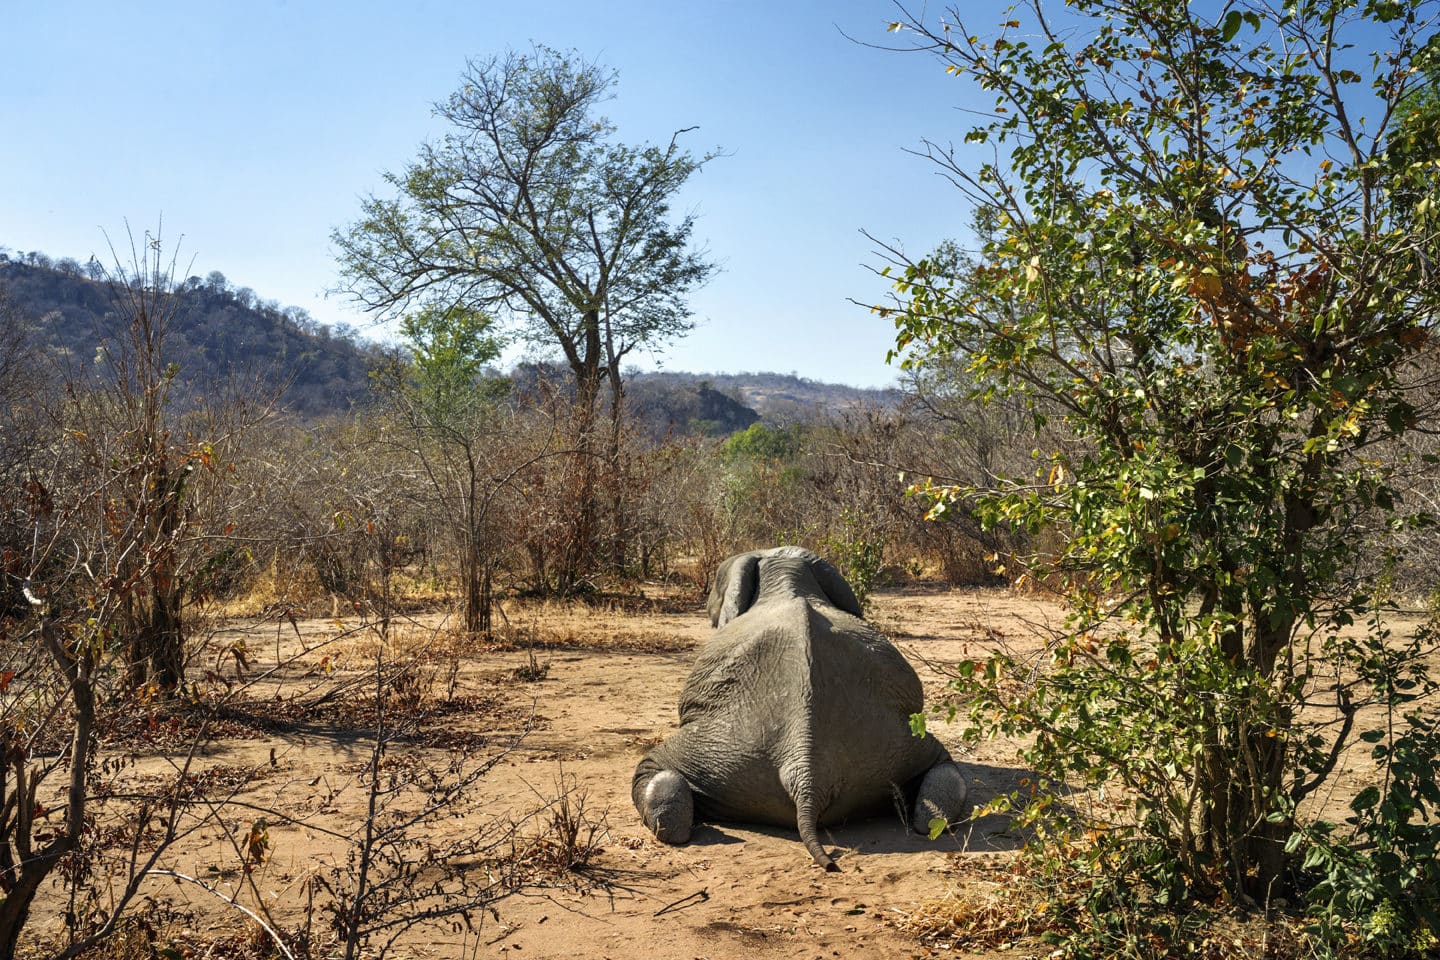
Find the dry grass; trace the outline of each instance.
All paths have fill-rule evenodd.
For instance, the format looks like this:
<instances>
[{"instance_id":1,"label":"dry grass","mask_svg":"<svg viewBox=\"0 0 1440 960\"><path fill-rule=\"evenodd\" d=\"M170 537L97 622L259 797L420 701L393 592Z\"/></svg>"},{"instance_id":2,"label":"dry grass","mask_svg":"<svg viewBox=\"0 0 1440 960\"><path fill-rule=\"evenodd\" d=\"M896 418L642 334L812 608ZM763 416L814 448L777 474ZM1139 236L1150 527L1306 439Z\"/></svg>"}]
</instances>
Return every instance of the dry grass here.
<instances>
[{"instance_id":1,"label":"dry grass","mask_svg":"<svg viewBox=\"0 0 1440 960\"><path fill-rule=\"evenodd\" d=\"M950 946L961 945L974 948L1008 949L1019 941L1037 937L1052 926L1046 902L1032 892L1028 894L1011 884L975 881L935 898L926 900L906 916L901 926L907 932L921 939Z\"/></svg>"},{"instance_id":2,"label":"dry grass","mask_svg":"<svg viewBox=\"0 0 1440 960\"><path fill-rule=\"evenodd\" d=\"M556 781L556 796L548 801L538 819L538 830L518 844L515 858L544 875L554 877L584 872L604 849L603 843L609 838L608 809L595 812L588 806L588 794L575 780L562 774Z\"/></svg>"},{"instance_id":3,"label":"dry grass","mask_svg":"<svg viewBox=\"0 0 1440 960\"><path fill-rule=\"evenodd\" d=\"M353 596L339 596L326 589L312 567L307 565L294 566L274 562L256 570L234 594L213 604L215 615L226 618L246 618L260 616L279 607L292 609L301 617L334 616L358 610L373 610L379 606L378 586L370 583ZM452 602L454 595L443 578L427 571L412 568L396 571L392 576L390 586L390 603L393 609L410 611L434 609Z\"/></svg>"},{"instance_id":4,"label":"dry grass","mask_svg":"<svg viewBox=\"0 0 1440 960\"><path fill-rule=\"evenodd\" d=\"M1059 903L1054 898L1056 891L1044 889L1023 877L1013 876L999 882L972 880L940 897L926 900L902 919L899 927L918 939L943 950L1019 951L1026 956L1060 956L1045 940L1047 933L1065 935L1078 925L1083 928L1098 921L1094 916L1071 916L1067 922L1051 913L1056 909L1074 909L1076 905ZM1246 960L1262 956L1274 960L1300 960L1315 956L1315 944L1309 941L1299 920L1288 916L1269 917L1218 906L1200 907L1188 913L1169 913L1141 923L1138 916L1129 919L1130 935L1118 956L1196 960ZM1113 938L1109 942L1117 948L1121 941Z\"/></svg>"},{"instance_id":5,"label":"dry grass","mask_svg":"<svg viewBox=\"0 0 1440 960\"><path fill-rule=\"evenodd\" d=\"M695 635L637 618L630 604L613 601L595 602L547 599L510 601L497 611L492 637L488 640L469 634L453 619L426 632L407 628L397 634L397 650L412 654L423 648L427 657L446 659L479 659L496 652L547 650L573 650L594 652L671 653L690 649L696 645ZM693 612L689 618L699 623Z\"/></svg>"}]
</instances>

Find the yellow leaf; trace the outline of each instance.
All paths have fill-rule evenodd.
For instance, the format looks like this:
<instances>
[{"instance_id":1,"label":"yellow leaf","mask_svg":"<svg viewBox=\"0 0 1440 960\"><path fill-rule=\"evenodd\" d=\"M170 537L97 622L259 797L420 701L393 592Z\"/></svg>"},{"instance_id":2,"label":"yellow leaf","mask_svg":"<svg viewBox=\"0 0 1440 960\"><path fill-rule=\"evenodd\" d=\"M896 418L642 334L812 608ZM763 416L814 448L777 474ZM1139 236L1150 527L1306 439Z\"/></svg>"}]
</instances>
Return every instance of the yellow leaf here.
<instances>
[{"instance_id":1,"label":"yellow leaf","mask_svg":"<svg viewBox=\"0 0 1440 960\"><path fill-rule=\"evenodd\" d=\"M1218 276L1208 273L1197 273L1191 278L1190 289L1191 294L1201 300L1212 300L1219 296L1222 290L1222 282Z\"/></svg>"},{"instance_id":2,"label":"yellow leaf","mask_svg":"<svg viewBox=\"0 0 1440 960\"><path fill-rule=\"evenodd\" d=\"M1035 254L1031 259L1025 270L1026 280L1027 284L1033 283L1037 280L1039 275L1040 257Z\"/></svg>"}]
</instances>

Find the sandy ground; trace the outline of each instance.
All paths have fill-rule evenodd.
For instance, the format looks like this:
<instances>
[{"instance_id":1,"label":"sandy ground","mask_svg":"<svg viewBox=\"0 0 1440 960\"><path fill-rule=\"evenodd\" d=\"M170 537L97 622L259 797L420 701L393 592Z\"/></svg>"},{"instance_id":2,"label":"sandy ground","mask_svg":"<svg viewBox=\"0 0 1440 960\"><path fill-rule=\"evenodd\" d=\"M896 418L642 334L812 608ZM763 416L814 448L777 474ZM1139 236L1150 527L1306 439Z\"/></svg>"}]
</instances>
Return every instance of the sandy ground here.
<instances>
[{"instance_id":1,"label":"sandy ground","mask_svg":"<svg viewBox=\"0 0 1440 960\"><path fill-rule=\"evenodd\" d=\"M385 764L398 788L385 815L416 809L417 788L404 786L406 771L441 769L464 753L496 761L457 811L411 832L410 858L445 857L448 843L518 820L522 837L536 837L546 814L525 818L566 791L601 848L582 870L549 873L469 919L411 930L390 949L395 957L673 958L970 956L926 945L901 927L907 913L957 883L983 883L988 869L1009 859L1020 842L995 815L934 841L909 833L895 816L853 823L823 833L841 871L825 874L811 862L793 831L726 823L702 825L686 847L660 845L646 830L629 800L630 775L643 752L676 728L678 693L710 629L700 605L672 597L647 609L587 611L556 607L511 612L515 635L542 642L542 650L446 651L443 633L418 687L385 691L388 698L435 707L421 730L396 742ZM376 645L354 618L258 624L233 621L215 635L201 669L217 684L239 676L232 646L243 639L249 684L215 741L195 757L191 773L208 771L228 838L212 819L175 843L160 865L193 880L149 880L138 912L155 917L162 937L193 946L192 957L228 955L210 944L219 933L252 937L256 926L217 894L254 908L259 898L276 924L287 931L309 926L319 943L328 935L324 885L352 869L349 841L367 808L360 779L371 756L365 672ZM932 702L944 691L943 665L986 654L1000 645L1037 651L1042 633L1064 619L1058 605L1005 591L910 588L877 596L871 616L916 666ZM1000 740L962 747L953 728L936 720L930 728L966 766L977 804L1018 787L1018 745ZM127 759L112 781L169 782L180 753L161 726L106 745L106 754ZM296 691L330 688L351 677L360 713L286 713ZM242 839L263 815L269 847L246 877ZM57 934L58 893L37 904L37 931ZM394 652L435 634L436 618L424 618ZM1044 955L1040 945L994 956Z\"/></svg>"},{"instance_id":2,"label":"sandy ground","mask_svg":"<svg viewBox=\"0 0 1440 960\"><path fill-rule=\"evenodd\" d=\"M978 821L963 836L919 837L890 816L833 828L823 836L839 860L840 873L824 873L812 863L793 831L727 823L702 825L683 848L661 845L647 832L628 797L632 770L645 751L676 728L678 693L710 629L700 605L673 598L650 610L593 612L542 608L511 617L519 636L538 638L545 649L466 651L452 672L442 654L425 671L418 701L451 703L391 751L387 768L442 767L462 752L498 761L475 786L463 816L429 823L415 834L432 848L496 822L522 821L521 835L537 834L546 815L524 819L563 792L583 807L601 849L581 871L552 874L470 919L412 930L392 947L398 957L502 956L575 958L898 957L930 952L897 924L923 898L936 895L971 862L1015 849L1000 817ZM218 933L252 933L256 927L217 893L254 908L257 893L280 928L310 927L318 941L327 934L321 881L347 866L348 844L341 839L363 818L367 800L359 781L373 744L363 717L286 713L290 696L353 676L361 683L375 643L353 618L271 623L231 622L216 634L199 667L213 682L240 677L231 646L243 640L250 681L215 741L194 757L191 774L208 773L228 838L212 820L173 844L160 865L193 880L155 878L135 912L158 918L156 929L206 956L204 944ZM917 589L878 596L871 615L916 665L931 699L944 688L936 667L1031 635L1027 622L1059 623L1059 608L1001 591ZM126 758L112 782L168 783L179 761L184 735L168 737L164 722L107 743L107 754ZM977 803L1015 787L1015 745L995 742L974 750L958 746L953 730L938 722L932 729L966 764ZM245 876L244 837L267 810L265 858ZM58 889L37 903L35 932L55 937ZM435 618L423 619L419 636L434 632ZM351 692L364 707L368 685ZM413 800L401 798L393 809L413 809Z\"/></svg>"}]
</instances>

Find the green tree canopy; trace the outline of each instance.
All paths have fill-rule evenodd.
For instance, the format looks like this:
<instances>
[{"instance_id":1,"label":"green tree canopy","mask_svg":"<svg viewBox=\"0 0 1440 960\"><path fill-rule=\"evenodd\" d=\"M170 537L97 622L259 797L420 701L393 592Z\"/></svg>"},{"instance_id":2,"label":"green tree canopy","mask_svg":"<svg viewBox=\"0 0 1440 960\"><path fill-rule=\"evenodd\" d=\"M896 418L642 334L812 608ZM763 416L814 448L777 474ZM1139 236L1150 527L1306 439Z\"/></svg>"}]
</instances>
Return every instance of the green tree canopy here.
<instances>
[{"instance_id":1,"label":"green tree canopy","mask_svg":"<svg viewBox=\"0 0 1440 960\"><path fill-rule=\"evenodd\" d=\"M476 401L493 399L494 388L485 382L485 367L500 356L500 340L490 332L491 320L482 313L461 307L444 309L428 306L401 318L399 331L411 355L411 375L419 406L436 420L445 421L469 408Z\"/></svg>"},{"instance_id":2,"label":"green tree canopy","mask_svg":"<svg viewBox=\"0 0 1440 960\"><path fill-rule=\"evenodd\" d=\"M794 427L773 427L757 421L745 429L734 433L724 441L721 448L724 459L730 462L749 460L761 460L779 462L792 460L799 452L801 443Z\"/></svg>"}]
</instances>

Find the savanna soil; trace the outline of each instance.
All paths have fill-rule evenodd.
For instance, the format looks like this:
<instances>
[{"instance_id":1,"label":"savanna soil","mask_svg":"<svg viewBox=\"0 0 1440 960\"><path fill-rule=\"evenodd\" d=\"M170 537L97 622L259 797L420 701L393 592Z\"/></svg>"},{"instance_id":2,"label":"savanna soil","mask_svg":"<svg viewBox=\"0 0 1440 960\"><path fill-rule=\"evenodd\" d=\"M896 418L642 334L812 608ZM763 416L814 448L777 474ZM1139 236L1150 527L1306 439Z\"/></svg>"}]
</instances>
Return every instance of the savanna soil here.
<instances>
[{"instance_id":1,"label":"savanna soil","mask_svg":"<svg viewBox=\"0 0 1440 960\"><path fill-rule=\"evenodd\" d=\"M642 824L628 796L632 771L644 752L675 729L679 691L710 628L698 601L654 589L650 600L625 609L546 606L509 610L508 634L526 647L460 648L439 617L409 622L385 648L392 659L419 650L426 659L418 681L384 693L393 710L411 702L429 718L391 748L387 765L442 767L461 752L496 761L473 789L477 804L425 828L432 844L518 822L517 857L540 856L554 847L551 801L561 795L597 848L580 869L535 871L524 888L462 922L410 931L390 955L414 958L488 956L579 958L910 957L936 953L903 925L921 903L958 886L986 893L1019 844L1001 816L984 817L959 834L928 841L889 816L829 829L821 836L838 857L839 873L820 872L791 831L727 823L701 825L686 847L660 845ZM352 618L273 623L232 622L213 637L208 655L212 677L239 675L233 646L243 639L251 684L219 724L220 737L193 760L192 772L209 771L233 836L244 838L259 809L282 810L292 819L267 817L264 858L245 876L246 852L210 824L177 842L164 865L252 908L257 892L281 929L309 929L318 945L330 935L316 879L334 879L347 865L347 845L335 835L355 831L368 802L360 783L374 743L366 665L373 665L374 633ZM1037 654L1064 614L1054 603L1001 590L948 590L917 587L878 595L871 616L918 668L929 702L941 697L945 665L1004 647ZM212 945L219 935L254 942L254 924L195 882L165 879L146 888L171 939L194 946L194 957L230 955ZM998 740L962 747L953 728L936 720L930 728L966 766L977 805L1021 785L1017 743ZM183 759L160 731L139 729L122 749L137 760L118 777L162 782ZM297 694L354 680L350 693L296 713ZM50 901L39 905L36 922L64 908Z\"/></svg>"}]
</instances>

